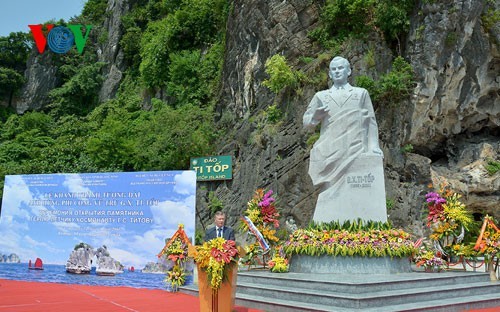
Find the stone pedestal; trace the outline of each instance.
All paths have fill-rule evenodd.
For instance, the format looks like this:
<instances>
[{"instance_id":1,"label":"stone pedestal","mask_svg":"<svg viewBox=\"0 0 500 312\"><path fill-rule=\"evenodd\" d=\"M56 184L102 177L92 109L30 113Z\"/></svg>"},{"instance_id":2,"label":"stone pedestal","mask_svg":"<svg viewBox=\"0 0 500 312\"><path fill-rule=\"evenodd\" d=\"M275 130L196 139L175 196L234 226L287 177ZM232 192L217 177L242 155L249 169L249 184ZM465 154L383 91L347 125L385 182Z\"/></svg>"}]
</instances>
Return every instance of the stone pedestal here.
<instances>
[{"instance_id":1,"label":"stone pedestal","mask_svg":"<svg viewBox=\"0 0 500 312\"><path fill-rule=\"evenodd\" d=\"M293 255L290 262L290 272L301 273L335 273L344 274L348 273L357 274L386 274L407 273L412 271L410 262L408 258L372 257L360 257L336 256L334 257L326 255L321 256Z\"/></svg>"},{"instance_id":2,"label":"stone pedestal","mask_svg":"<svg viewBox=\"0 0 500 312\"><path fill-rule=\"evenodd\" d=\"M383 159L379 156L362 156L357 157L346 169L345 173L338 181L326 188L319 194L313 218L314 222L325 222L338 221L342 223L348 220L356 220L359 218L365 221L371 220L385 222L387 221L385 189L383 166Z\"/></svg>"}]
</instances>

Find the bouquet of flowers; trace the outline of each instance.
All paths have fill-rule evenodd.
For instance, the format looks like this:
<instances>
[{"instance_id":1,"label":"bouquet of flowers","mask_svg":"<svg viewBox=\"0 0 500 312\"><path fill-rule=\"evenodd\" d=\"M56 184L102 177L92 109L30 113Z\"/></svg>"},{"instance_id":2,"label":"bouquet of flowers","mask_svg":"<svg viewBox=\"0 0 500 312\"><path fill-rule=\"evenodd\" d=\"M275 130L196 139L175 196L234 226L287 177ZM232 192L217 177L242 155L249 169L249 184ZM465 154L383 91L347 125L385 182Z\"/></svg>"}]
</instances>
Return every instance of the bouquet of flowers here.
<instances>
[{"instance_id":1,"label":"bouquet of flowers","mask_svg":"<svg viewBox=\"0 0 500 312\"><path fill-rule=\"evenodd\" d=\"M246 212L245 210L245 215L249 217L252 222L258 227L261 232L263 232L264 227L272 225L275 229L279 227L279 220L277 219L280 216L276 208L275 203L276 199L272 197L274 191L270 190L265 193L264 189L258 189L255 193L251 201L248 202Z\"/></svg>"},{"instance_id":2,"label":"bouquet of flowers","mask_svg":"<svg viewBox=\"0 0 500 312\"><path fill-rule=\"evenodd\" d=\"M289 268L288 261L287 259L279 255L275 255L268 263L269 269L270 267L271 272L278 273L283 273L288 272Z\"/></svg>"},{"instance_id":3,"label":"bouquet of flowers","mask_svg":"<svg viewBox=\"0 0 500 312\"><path fill-rule=\"evenodd\" d=\"M187 256L187 245L180 237L176 237L167 248L165 252L167 259L172 261L177 264L178 263L182 262Z\"/></svg>"},{"instance_id":4,"label":"bouquet of flowers","mask_svg":"<svg viewBox=\"0 0 500 312\"><path fill-rule=\"evenodd\" d=\"M423 249L421 252L415 259L416 265L418 267L422 266L422 267L430 269L435 269L439 271L447 266L446 265L446 261L445 261L440 257L436 255L435 255L433 251Z\"/></svg>"},{"instance_id":5,"label":"bouquet of flowers","mask_svg":"<svg viewBox=\"0 0 500 312\"><path fill-rule=\"evenodd\" d=\"M449 258L459 255L455 251L464 249L458 245L463 245L462 241L465 235L465 231L469 229L474 222L472 214L467 210L465 205L460 202L461 195L451 191L443 186L436 192L429 192L426 196L426 201L428 208L427 225L432 231L429 237L434 243L435 248L445 256Z\"/></svg>"},{"instance_id":6,"label":"bouquet of flowers","mask_svg":"<svg viewBox=\"0 0 500 312\"><path fill-rule=\"evenodd\" d=\"M211 285L211 288L216 290L220 288L222 282L227 275L229 270L233 265L237 265L239 258L239 253L235 242L231 240L226 240L223 238L216 238L206 242L202 245L196 247L196 253L194 257L195 262L198 264L199 268L206 271Z\"/></svg>"},{"instance_id":7,"label":"bouquet of flowers","mask_svg":"<svg viewBox=\"0 0 500 312\"><path fill-rule=\"evenodd\" d=\"M171 271L167 272L167 276L165 280L171 287L173 291L177 291L179 286L181 286L185 284L186 278L186 273L184 269L179 265L175 265L172 269Z\"/></svg>"}]
</instances>

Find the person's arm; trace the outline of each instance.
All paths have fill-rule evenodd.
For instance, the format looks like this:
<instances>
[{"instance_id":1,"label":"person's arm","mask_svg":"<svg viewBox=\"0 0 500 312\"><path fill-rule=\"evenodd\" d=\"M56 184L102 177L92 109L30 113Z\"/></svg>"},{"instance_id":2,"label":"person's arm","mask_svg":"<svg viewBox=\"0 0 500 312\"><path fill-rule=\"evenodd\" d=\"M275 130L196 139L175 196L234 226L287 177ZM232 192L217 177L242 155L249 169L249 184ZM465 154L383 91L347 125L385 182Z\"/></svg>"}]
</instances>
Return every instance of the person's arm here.
<instances>
[{"instance_id":1,"label":"person's arm","mask_svg":"<svg viewBox=\"0 0 500 312\"><path fill-rule=\"evenodd\" d=\"M327 112L328 112L328 108L321 102L317 94L316 94L311 101L303 117L303 124L304 128L309 129L314 129L321 121L324 117Z\"/></svg>"},{"instance_id":2,"label":"person's arm","mask_svg":"<svg viewBox=\"0 0 500 312\"><path fill-rule=\"evenodd\" d=\"M236 241L235 240L235 234L234 230L230 227L228 227L228 240Z\"/></svg>"}]
</instances>

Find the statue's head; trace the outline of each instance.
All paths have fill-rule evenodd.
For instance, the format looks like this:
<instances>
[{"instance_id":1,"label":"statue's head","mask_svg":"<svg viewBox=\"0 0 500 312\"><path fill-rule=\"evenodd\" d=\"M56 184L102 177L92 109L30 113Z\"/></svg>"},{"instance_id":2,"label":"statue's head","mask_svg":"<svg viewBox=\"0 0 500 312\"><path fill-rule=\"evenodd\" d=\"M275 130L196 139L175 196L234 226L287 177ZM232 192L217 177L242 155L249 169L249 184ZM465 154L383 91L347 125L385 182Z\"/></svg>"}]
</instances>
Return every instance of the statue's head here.
<instances>
[{"instance_id":1,"label":"statue's head","mask_svg":"<svg viewBox=\"0 0 500 312\"><path fill-rule=\"evenodd\" d=\"M348 60L342 57L338 56L334 57L330 63L329 70L329 75L332 80L333 80L334 84L337 84L342 85L347 83L347 78L350 76L351 72L350 64Z\"/></svg>"}]
</instances>

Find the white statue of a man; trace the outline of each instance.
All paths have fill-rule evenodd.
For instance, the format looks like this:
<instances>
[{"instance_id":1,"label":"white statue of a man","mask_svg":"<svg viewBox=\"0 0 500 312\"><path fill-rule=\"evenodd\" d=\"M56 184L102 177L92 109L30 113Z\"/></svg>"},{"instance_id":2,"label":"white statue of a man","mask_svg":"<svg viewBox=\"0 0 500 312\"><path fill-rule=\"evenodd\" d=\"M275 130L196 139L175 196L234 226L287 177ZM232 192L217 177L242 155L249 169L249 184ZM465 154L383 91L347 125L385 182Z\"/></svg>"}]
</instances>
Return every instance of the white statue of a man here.
<instances>
[{"instance_id":1,"label":"white statue of a man","mask_svg":"<svg viewBox=\"0 0 500 312\"><path fill-rule=\"evenodd\" d=\"M382 162L383 155L378 142L378 129L371 99L366 89L351 86L347 80L351 72L350 64L345 58L335 57L331 62L329 68L329 76L334 83L330 89L317 92L311 101L303 117L304 128L313 129L321 123L320 137L310 152L309 174L315 186L319 186L321 190L313 220L327 222L337 220L342 221L368 218L377 221L386 221L385 204L385 195ZM377 208L380 212L366 214L365 210L372 207L357 207L365 204L371 206L369 202L360 201L353 198L359 196L375 196L383 199L383 208ZM381 194L371 194L375 190L374 181L382 186ZM355 211L337 211L348 208ZM365 190L361 193L357 192L361 189ZM380 170L374 168L380 166Z\"/></svg>"}]
</instances>

